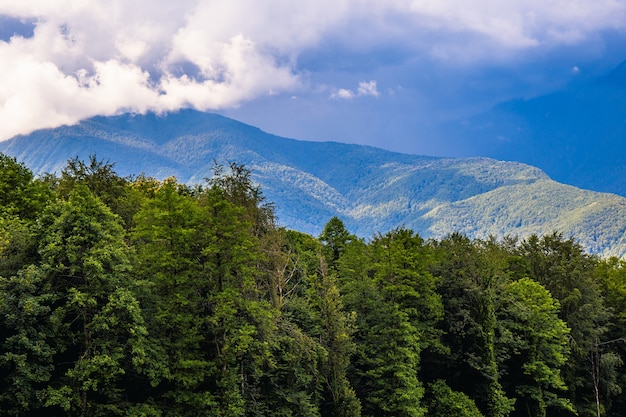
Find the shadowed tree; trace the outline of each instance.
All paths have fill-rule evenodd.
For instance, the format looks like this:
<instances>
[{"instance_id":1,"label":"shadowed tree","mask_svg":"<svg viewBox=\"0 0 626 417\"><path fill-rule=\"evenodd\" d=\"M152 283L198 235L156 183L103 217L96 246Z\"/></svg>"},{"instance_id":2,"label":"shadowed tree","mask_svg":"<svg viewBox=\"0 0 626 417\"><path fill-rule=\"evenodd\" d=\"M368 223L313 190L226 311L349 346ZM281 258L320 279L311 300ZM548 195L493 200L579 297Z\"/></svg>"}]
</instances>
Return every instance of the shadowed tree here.
<instances>
[{"instance_id":1,"label":"shadowed tree","mask_svg":"<svg viewBox=\"0 0 626 417\"><path fill-rule=\"evenodd\" d=\"M437 260L432 267L433 274L439 278L439 291L443 297L444 313L443 340L450 353L441 362L441 369L450 386L467 394L474 399L484 415L488 417L507 417L513 409L514 400L507 397L500 380L500 372L496 348L498 322L496 315L497 295L507 282L507 265L497 245L493 242L472 242L466 237L459 234L454 234L437 244Z\"/></svg>"},{"instance_id":2,"label":"shadowed tree","mask_svg":"<svg viewBox=\"0 0 626 417\"><path fill-rule=\"evenodd\" d=\"M0 373L2 377L0 384L0 415L15 416L27 416L35 413L42 414L41 396L46 385L50 381L54 367L54 356L57 352L55 346L58 324L51 314L51 307L55 298L48 290L46 280L40 269L34 266L24 268L15 275L8 278L0 277L0 348Z\"/></svg>"}]
</instances>

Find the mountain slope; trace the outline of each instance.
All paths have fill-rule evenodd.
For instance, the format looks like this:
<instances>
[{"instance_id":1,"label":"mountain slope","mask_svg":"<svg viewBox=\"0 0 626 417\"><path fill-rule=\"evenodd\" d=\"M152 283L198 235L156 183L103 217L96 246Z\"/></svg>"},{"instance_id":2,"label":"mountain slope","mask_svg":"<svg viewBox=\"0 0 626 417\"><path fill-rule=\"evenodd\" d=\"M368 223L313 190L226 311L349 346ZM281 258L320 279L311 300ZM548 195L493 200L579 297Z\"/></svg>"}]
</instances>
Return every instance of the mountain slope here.
<instances>
[{"instance_id":1,"label":"mountain slope","mask_svg":"<svg viewBox=\"0 0 626 417\"><path fill-rule=\"evenodd\" d=\"M515 100L501 104L482 114L441 127L444 140L458 141L460 146L466 146L466 153L506 160L514 160L537 166L557 181L596 191L611 192L626 196L626 61L607 76L592 83L571 86L555 93L526 100ZM467 149L467 144L471 144L471 149Z\"/></svg>"},{"instance_id":2,"label":"mountain slope","mask_svg":"<svg viewBox=\"0 0 626 417\"><path fill-rule=\"evenodd\" d=\"M590 192L556 183L540 170L528 165L483 158L456 159L418 156L395 153L370 147L329 142L307 142L273 136L253 127L213 114L186 110L162 116L151 114L92 118L74 126L39 131L0 143L0 151L16 157L37 173L59 171L71 157L87 158L89 154L115 162L117 171L122 175L145 173L160 178L174 175L182 182L201 182L210 175L214 160L223 163L234 161L248 166L269 200L276 203L279 220L285 226L317 235L331 216L337 215L343 218L350 230L364 237L402 225L413 228L424 237L440 237L455 230L477 237L507 234L525 236L530 233L548 233L556 230L579 239L591 252L621 256L626 253L626 244L621 237L626 229L626 219L623 215L626 199L614 195Z\"/></svg>"}]
</instances>

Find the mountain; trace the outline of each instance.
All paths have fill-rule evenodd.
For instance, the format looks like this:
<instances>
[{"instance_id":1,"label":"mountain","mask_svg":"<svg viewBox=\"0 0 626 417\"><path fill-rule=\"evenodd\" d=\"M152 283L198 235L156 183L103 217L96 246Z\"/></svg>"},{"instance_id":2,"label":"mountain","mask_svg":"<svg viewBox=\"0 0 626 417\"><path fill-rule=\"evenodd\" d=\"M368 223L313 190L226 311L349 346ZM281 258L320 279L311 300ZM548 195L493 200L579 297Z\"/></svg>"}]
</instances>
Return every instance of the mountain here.
<instances>
[{"instance_id":1,"label":"mountain","mask_svg":"<svg viewBox=\"0 0 626 417\"><path fill-rule=\"evenodd\" d=\"M540 168L557 181L583 188L615 193L626 197L626 60L606 76L593 82L574 84L561 91L527 100L519 99L503 103L482 114L447 124L441 127L443 140L457 141L459 146L465 146L466 154L486 156L502 160L513 160L530 164Z\"/></svg>"},{"instance_id":2,"label":"mountain","mask_svg":"<svg viewBox=\"0 0 626 417\"><path fill-rule=\"evenodd\" d=\"M38 131L0 143L0 151L21 160L36 173L58 172L72 156L87 159L90 154L115 163L118 173L123 176L143 173L160 178L176 176L180 182L196 183L211 175L214 161L225 164L231 161L247 165L268 199L276 204L280 223L287 227L318 235L331 216L340 216L352 232L365 237L403 225L412 228L426 238L437 238L456 231L475 237L540 234L558 231L578 239L590 252L621 257L626 253L626 199L612 194L587 191L555 182L539 169L525 164L485 158L454 159L407 155L370 147L329 142L306 142L274 136L251 126L214 114L183 110L162 116L126 114L114 117L95 117L76 125Z\"/></svg>"}]
</instances>

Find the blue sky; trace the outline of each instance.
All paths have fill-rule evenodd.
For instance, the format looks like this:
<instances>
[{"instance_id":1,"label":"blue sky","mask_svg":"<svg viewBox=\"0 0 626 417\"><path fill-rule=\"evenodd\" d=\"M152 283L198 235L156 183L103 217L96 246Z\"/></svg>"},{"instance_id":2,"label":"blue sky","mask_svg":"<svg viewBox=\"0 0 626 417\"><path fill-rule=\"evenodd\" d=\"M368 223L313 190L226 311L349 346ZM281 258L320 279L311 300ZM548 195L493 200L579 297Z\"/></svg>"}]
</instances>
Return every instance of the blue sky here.
<instances>
[{"instance_id":1,"label":"blue sky","mask_svg":"<svg viewBox=\"0 0 626 417\"><path fill-rule=\"evenodd\" d=\"M95 115L111 115L123 112L172 111L182 107L218 112L283 136L312 140L332 140L371 145L398 151L435 155L464 156L437 136L437 125L447 120L480 112L503 100L540 95L605 74L626 58L626 0L385 0L240 0L218 1L189 0L1 0L0 5L0 140L41 128L70 124Z\"/></svg>"}]
</instances>

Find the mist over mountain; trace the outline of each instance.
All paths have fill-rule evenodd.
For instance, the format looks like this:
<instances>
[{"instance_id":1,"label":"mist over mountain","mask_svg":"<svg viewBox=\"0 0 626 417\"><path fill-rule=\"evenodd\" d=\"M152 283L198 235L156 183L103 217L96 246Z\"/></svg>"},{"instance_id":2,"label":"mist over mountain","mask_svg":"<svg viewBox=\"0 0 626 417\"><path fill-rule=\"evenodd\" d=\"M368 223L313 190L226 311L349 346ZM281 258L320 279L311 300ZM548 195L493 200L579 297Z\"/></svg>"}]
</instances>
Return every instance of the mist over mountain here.
<instances>
[{"instance_id":1,"label":"mist over mountain","mask_svg":"<svg viewBox=\"0 0 626 417\"><path fill-rule=\"evenodd\" d=\"M77 125L39 131L0 143L0 151L17 158L37 173L58 172L71 157L87 159L90 154L115 163L116 170L123 176L143 173L160 179L175 175L180 182L201 183L211 175L215 162L227 165L230 161L247 165L268 200L276 204L279 221L284 226L317 235L332 216L336 215L343 219L352 232L365 237L403 225L412 228L426 238L439 238L456 231L475 237L539 234L560 231L567 237L573 236L592 253L620 256L626 255L626 199L615 195L583 190L554 182L541 170L529 165L486 158L438 158L395 153L371 147L330 142L309 142L279 137L222 116L190 110L163 115L149 114L91 118Z\"/></svg>"},{"instance_id":2,"label":"mist over mountain","mask_svg":"<svg viewBox=\"0 0 626 417\"><path fill-rule=\"evenodd\" d=\"M541 168L554 180L587 189L616 193L626 197L626 60L606 76L590 83L574 84L561 91L527 100L519 99L503 103L482 114L447 124L441 128L443 138L469 148L466 153L499 159L520 161Z\"/></svg>"}]
</instances>

